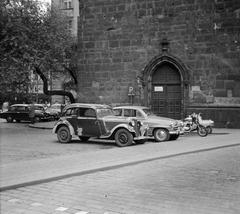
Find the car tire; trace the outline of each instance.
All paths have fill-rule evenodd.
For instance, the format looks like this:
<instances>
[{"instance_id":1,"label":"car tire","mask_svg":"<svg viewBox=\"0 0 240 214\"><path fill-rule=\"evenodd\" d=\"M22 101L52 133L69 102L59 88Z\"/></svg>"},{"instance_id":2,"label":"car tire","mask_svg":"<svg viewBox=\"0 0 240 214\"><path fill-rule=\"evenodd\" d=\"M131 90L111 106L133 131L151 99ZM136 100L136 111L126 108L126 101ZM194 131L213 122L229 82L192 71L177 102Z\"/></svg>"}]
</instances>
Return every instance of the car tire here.
<instances>
[{"instance_id":1,"label":"car tire","mask_svg":"<svg viewBox=\"0 0 240 214\"><path fill-rule=\"evenodd\" d=\"M133 135L127 130L122 128L118 130L117 129L117 133L116 131L114 138L115 136L115 141L118 146L121 147L128 146L132 144L133 142Z\"/></svg>"},{"instance_id":2,"label":"car tire","mask_svg":"<svg viewBox=\"0 0 240 214\"><path fill-rule=\"evenodd\" d=\"M171 134L169 140L177 140L179 136L179 134L173 134L172 136Z\"/></svg>"},{"instance_id":3,"label":"car tire","mask_svg":"<svg viewBox=\"0 0 240 214\"><path fill-rule=\"evenodd\" d=\"M88 141L90 137L80 136L79 135L79 139L84 142L87 142Z\"/></svg>"},{"instance_id":4,"label":"car tire","mask_svg":"<svg viewBox=\"0 0 240 214\"><path fill-rule=\"evenodd\" d=\"M70 133L70 131L68 127L66 126L61 126L57 131L57 137L60 143L69 143L71 141L72 137Z\"/></svg>"},{"instance_id":5,"label":"car tire","mask_svg":"<svg viewBox=\"0 0 240 214\"><path fill-rule=\"evenodd\" d=\"M212 134L212 130L213 131L211 126L208 126L206 127L208 134Z\"/></svg>"},{"instance_id":6,"label":"car tire","mask_svg":"<svg viewBox=\"0 0 240 214\"><path fill-rule=\"evenodd\" d=\"M40 118L36 116L35 118L34 116L34 122L36 123L40 121Z\"/></svg>"},{"instance_id":7,"label":"car tire","mask_svg":"<svg viewBox=\"0 0 240 214\"><path fill-rule=\"evenodd\" d=\"M9 115L6 119L6 120L8 123L12 123L13 122L13 118L10 116Z\"/></svg>"},{"instance_id":8,"label":"car tire","mask_svg":"<svg viewBox=\"0 0 240 214\"><path fill-rule=\"evenodd\" d=\"M154 137L155 141L159 142L168 141L170 137L169 133L167 129L159 128L160 129L156 129L154 132Z\"/></svg>"}]
</instances>

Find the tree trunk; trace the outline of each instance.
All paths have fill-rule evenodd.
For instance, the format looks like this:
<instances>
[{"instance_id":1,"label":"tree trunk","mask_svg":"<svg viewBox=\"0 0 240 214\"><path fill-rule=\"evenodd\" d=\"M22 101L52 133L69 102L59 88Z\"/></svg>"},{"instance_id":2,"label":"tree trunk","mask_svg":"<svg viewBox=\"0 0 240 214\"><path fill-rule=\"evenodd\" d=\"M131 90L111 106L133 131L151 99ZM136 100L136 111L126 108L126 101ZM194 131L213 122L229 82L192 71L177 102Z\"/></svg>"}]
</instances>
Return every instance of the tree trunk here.
<instances>
[{"instance_id":1,"label":"tree trunk","mask_svg":"<svg viewBox=\"0 0 240 214\"><path fill-rule=\"evenodd\" d=\"M56 95L67 96L70 100L71 103L75 103L75 98L74 98L72 93L67 91L61 90L48 90L48 81L44 74L43 73L40 69L39 67L35 66L35 72L39 75L43 82L43 90L44 94L52 96L52 95Z\"/></svg>"}]
</instances>

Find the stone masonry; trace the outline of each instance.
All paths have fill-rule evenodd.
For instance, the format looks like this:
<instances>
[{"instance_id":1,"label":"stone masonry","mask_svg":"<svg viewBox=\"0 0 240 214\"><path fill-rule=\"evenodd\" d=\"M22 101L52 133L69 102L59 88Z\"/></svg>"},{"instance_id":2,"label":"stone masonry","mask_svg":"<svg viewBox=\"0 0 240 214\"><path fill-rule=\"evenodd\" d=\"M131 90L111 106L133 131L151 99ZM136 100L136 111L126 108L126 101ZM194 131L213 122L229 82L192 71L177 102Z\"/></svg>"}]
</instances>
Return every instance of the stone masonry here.
<instances>
[{"instance_id":1,"label":"stone masonry","mask_svg":"<svg viewBox=\"0 0 240 214\"><path fill-rule=\"evenodd\" d=\"M77 61L79 82L78 91L78 101L85 102L93 102L117 104L129 103L129 87L133 87L134 102L138 104L147 97L141 95L141 88L146 84L138 85L136 77L142 77L144 69L152 58L162 54L161 41L166 38L169 42L169 48L168 53L180 59L188 70L190 80L187 89L188 98L184 100L191 109L195 106L206 108L220 106L236 108L239 114L240 100L240 0L97 0L79 0L78 48L79 52ZM221 126L225 126L227 121L225 118Z\"/></svg>"}]
</instances>

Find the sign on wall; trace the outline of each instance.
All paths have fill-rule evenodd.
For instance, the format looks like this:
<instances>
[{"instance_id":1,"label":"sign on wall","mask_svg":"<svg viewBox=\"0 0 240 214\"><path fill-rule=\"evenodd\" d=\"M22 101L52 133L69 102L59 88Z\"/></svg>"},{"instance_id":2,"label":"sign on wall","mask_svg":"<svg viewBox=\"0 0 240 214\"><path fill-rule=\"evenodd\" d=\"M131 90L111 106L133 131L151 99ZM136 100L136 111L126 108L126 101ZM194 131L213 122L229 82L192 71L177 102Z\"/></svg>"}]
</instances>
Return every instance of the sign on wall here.
<instances>
[{"instance_id":1,"label":"sign on wall","mask_svg":"<svg viewBox=\"0 0 240 214\"><path fill-rule=\"evenodd\" d=\"M163 92L163 86L154 86L154 92Z\"/></svg>"}]
</instances>

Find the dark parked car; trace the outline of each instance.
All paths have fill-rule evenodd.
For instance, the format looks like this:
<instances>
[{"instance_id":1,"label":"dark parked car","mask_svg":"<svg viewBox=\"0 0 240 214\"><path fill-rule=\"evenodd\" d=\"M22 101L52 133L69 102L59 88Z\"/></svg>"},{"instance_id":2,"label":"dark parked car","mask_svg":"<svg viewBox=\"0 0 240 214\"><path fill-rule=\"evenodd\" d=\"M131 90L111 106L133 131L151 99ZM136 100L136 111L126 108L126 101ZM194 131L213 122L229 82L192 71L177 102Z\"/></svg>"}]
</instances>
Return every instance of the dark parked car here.
<instances>
[{"instance_id":1,"label":"dark parked car","mask_svg":"<svg viewBox=\"0 0 240 214\"><path fill-rule=\"evenodd\" d=\"M25 121L31 121L30 117L29 116L31 108L30 110L30 107L32 107L28 104L13 104L15 105L11 105L9 109L7 111L0 113L0 118L6 119L9 123L13 122L15 120L16 122ZM49 114L48 114L44 111L44 107L40 105L36 104L34 106L34 118L35 122L37 122L41 120L47 120L50 118Z\"/></svg>"},{"instance_id":2,"label":"dark parked car","mask_svg":"<svg viewBox=\"0 0 240 214\"><path fill-rule=\"evenodd\" d=\"M122 147L131 145L135 140L135 143L143 143L147 140L146 135L147 130L147 126L144 126L141 122L131 118L121 118L114 116L113 112L110 106L97 104L85 104L75 103L67 106L64 110L62 116L56 124L53 129L53 133L56 133L58 138L59 142L63 143L67 143L71 141L72 136L78 136L80 140L87 141L91 137L100 139L104 139L115 140L116 144Z\"/></svg>"},{"instance_id":3,"label":"dark parked car","mask_svg":"<svg viewBox=\"0 0 240 214\"><path fill-rule=\"evenodd\" d=\"M59 118L61 115L62 111L65 106L64 104L54 104L49 107L47 107L46 112L51 115L54 119L59 119Z\"/></svg>"}]
</instances>

